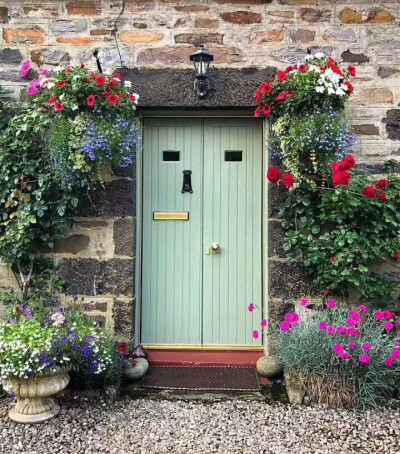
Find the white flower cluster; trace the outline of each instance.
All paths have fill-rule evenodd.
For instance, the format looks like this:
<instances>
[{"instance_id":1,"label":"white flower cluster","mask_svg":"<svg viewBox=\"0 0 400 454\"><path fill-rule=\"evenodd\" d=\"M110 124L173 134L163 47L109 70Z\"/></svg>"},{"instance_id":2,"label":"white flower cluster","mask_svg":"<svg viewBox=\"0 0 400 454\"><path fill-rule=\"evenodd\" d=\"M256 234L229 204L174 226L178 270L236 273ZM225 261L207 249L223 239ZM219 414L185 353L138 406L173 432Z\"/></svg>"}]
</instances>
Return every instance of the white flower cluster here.
<instances>
[{"instance_id":1,"label":"white flower cluster","mask_svg":"<svg viewBox=\"0 0 400 454\"><path fill-rule=\"evenodd\" d=\"M343 77L336 73L330 68L328 68L323 72L322 72L319 78L317 87L315 89L318 93L322 93L326 92L331 95L334 94L340 96L344 96L349 89L347 85L343 83Z\"/></svg>"}]
</instances>

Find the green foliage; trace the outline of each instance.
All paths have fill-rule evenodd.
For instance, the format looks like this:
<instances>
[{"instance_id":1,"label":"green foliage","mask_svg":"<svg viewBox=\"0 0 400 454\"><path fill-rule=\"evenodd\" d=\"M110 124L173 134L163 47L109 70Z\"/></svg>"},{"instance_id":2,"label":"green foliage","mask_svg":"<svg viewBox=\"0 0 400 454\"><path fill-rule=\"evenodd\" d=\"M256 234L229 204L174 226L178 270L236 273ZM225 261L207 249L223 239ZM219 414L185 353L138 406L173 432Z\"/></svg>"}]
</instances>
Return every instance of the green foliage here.
<instances>
[{"instance_id":1,"label":"green foliage","mask_svg":"<svg viewBox=\"0 0 400 454\"><path fill-rule=\"evenodd\" d=\"M396 389L396 384L400 371L400 364L397 360L390 368L385 365L386 358L390 357L395 345L393 338L384 334L382 321L376 320L372 315L366 316L358 328L360 332L358 336L343 334L331 334L318 326L322 320L329 326L337 328L345 326L350 313L344 308L339 308L321 311L322 307L318 307L300 321L297 325L286 331L281 331L278 338L279 353L284 363L286 374L305 377L305 386L309 388L315 399L319 401L318 393L330 396L331 405L335 400L339 406L353 406L362 407L378 406L382 397L392 396ZM333 347L338 344L343 345L344 351L350 354L350 359L342 359L340 355L334 353ZM326 386L318 392L313 389L313 381L321 377ZM361 364L359 356L363 354L367 354L370 358L370 364ZM371 350L366 352L362 348L363 343L371 343ZM349 345L353 341L356 346L352 349ZM335 387L334 384L340 383L342 387Z\"/></svg>"},{"instance_id":2,"label":"green foliage","mask_svg":"<svg viewBox=\"0 0 400 454\"><path fill-rule=\"evenodd\" d=\"M383 189L388 199L382 202L378 197L368 198L363 195L363 189L371 184L369 173L359 171L352 178L349 184L333 188L325 187L313 188L303 183L289 193L281 208L281 215L284 219L282 226L286 232L285 248L291 260L300 260L312 276L318 286L348 296L350 290L356 288L363 298L382 305L387 304L395 295L394 291L399 288L400 283L392 280L388 274L374 272L372 264L384 263L387 259L395 259L400 246L400 178L394 174L388 174L388 185Z\"/></svg>"}]
</instances>

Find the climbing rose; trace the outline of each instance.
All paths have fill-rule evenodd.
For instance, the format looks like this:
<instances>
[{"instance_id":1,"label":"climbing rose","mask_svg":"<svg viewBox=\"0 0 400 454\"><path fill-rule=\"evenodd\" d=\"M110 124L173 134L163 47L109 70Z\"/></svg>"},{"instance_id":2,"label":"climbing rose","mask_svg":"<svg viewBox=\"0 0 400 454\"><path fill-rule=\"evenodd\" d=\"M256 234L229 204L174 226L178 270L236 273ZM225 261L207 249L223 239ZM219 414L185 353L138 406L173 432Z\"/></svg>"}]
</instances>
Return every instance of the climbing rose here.
<instances>
[{"instance_id":1,"label":"climbing rose","mask_svg":"<svg viewBox=\"0 0 400 454\"><path fill-rule=\"evenodd\" d=\"M284 321L280 323L280 330L282 331L286 331L290 330L290 324L286 321Z\"/></svg>"},{"instance_id":2,"label":"climbing rose","mask_svg":"<svg viewBox=\"0 0 400 454\"><path fill-rule=\"evenodd\" d=\"M251 312L253 312L255 310L256 306L254 303L252 303L248 306L248 310Z\"/></svg>"},{"instance_id":3,"label":"climbing rose","mask_svg":"<svg viewBox=\"0 0 400 454\"><path fill-rule=\"evenodd\" d=\"M87 99L87 104L89 107L93 107L94 106L96 101L95 102L95 98L94 95L90 95Z\"/></svg>"},{"instance_id":4,"label":"climbing rose","mask_svg":"<svg viewBox=\"0 0 400 454\"><path fill-rule=\"evenodd\" d=\"M360 363L365 364L370 364L371 359L369 355L365 354L361 354L360 356L359 354L359 359Z\"/></svg>"},{"instance_id":5,"label":"climbing rose","mask_svg":"<svg viewBox=\"0 0 400 454\"><path fill-rule=\"evenodd\" d=\"M280 178L281 174L281 172L279 168L277 167L270 167L267 172L267 179L268 179L270 183L274 184L278 182Z\"/></svg>"},{"instance_id":6,"label":"climbing rose","mask_svg":"<svg viewBox=\"0 0 400 454\"><path fill-rule=\"evenodd\" d=\"M337 301L333 299L331 299L327 301L327 305L329 309L334 309L337 305Z\"/></svg>"},{"instance_id":7,"label":"climbing rose","mask_svg":"<svg viewBox=\"0 0 400 454\"><path fill-rule=\"evenodd\" d=\"M360 305L359 308L361 312L367 312L367 307L364 305Z\"/></svg>"},{"instance_id":8,"label":"climbing rose","mask_svg":"<svg viewBox=\"0 0 400 454\"><path fill-rule=\"evenodd\" d=\"M365 353L366 352L371 350L371 344L368 342L366 342L362 344L362 349Z\"/></svg>"},{"instance_id":9,"label":"climbing rose","mask_svg":"<svg viewBox=\"0 0 400 454\"><path fill-rule=\"evenodd\" d=\"M382 189L386 187L388 184L388 180L386 179L381 179L381 181L380 179L376 185L377 190L378 189Z\"/></svg>"},{"instance_id":10,"label":"climbing rose","mask_svg":"<svg viewBox=\"0 0 400 454\"><path fill-rule=\"evenodd\" d=\"M335 186L342 185L347 185L349 182L351 178L351 176L348 172L344 171L338 171L333 174L332 181Z\"/></svg>"},{"instance_id":11,"label":"climbing rose","mask_svg":"<svg viewBox=\"0 0 400 454\"><path fill-rule=\"evenodd\" d=\"M99 76L97 77L96 77L95 81L96 85L100 86L104 86L106 83L106 78L103 76Z\"/></svg>"},{"instance_id":12,"label":"climbing rose","mask_svg":"<svg viewBox=\"0 0 400 454\"><path fill-rule=\"evenodd\" d=\"M356 68L353 66L348 66L347 70L352 77L355 77L356 75Z\"/></svg>"},{"instance_id":13,"label":"climbing rose","mask_svg":"<svg viewBox=\"0 0 400 454\"><path fill-rule=\"evenodd\" d=\"M396 360L400 359L400 350L398 349L394 349L391 354L392 358L396 359Z\"/></svg>"},{"instance_id":14,"label":"climbing rose","mask_svg":"<svg viewBox=\"0 0 400 454\"><path fill-rule=\"evenodd\" d=\"M284 173L282 177L282 183L284 186L288 188L292 187L295 181L295 180L294 176L288 173Z\"/></svg>"},{"instance_id":15,"label":"climbing rose","mask_svg":"<svg viewBox=\"0 0 400 454\"><path fill-rule=\"evenodd\" d=\"M321 321L319 324L319 329L322 330L326 330L328 326L326 322L325 321Z\"/></svg>"},{"instance_id":16,"label":"climbing rose","mask_svg":"<svg viewBox=\"0 0 400 454\"><path fill-rule=\"evenodd\" d=\"M344 351L344 347L340 344L335 344L333 347L333 352L337 355L341 355Z\"/></svg>"},{"instance_id":17,"label":"climbing rose","mask_svg":"<svg viewBox=\"0 0 400 454\"><path fill-rule=\"evenodd\" d=\"M351 349L355 349L356 347L356 343L352 341L353 342L349 342L349 348Z\"/></svg>"},{"instance_id":18,"label":"climbing rose","mask_svg":"<svg viewBox=\"0 0 400 454\"><path fill-rule=\"evenodd\" d=\"M265 319L263 319L263 321L262 319L260 323L261 327L265 328L263 327L266 327L268 325L268 321Z\"/></svg>"},{"instance_id":19,"label":"climbing rose","mask_svg":"<svg viewBox=\"0 0 400 454\"><path fill-rule=\"evenodd\" d=\"M375 187L371 186L366 186L368 187L365 187L362 193L367 198L374 198L377 192Z\"/></svg>"},{"instance_id":20,"label":"climbing rose","mask_svg":"<svg viewBox=\"0 0 400 454\"><path fill-rule=\"evenodd\" d=\"M114 105L116 105L118 103L119 99L120 98L116 95L114 94L110 94L112 95L109 95L107 99L108 99L109 104Z\"/></svg>"},{"instance_id":21,"label":"climbing rose","mask_svg":"<svg viewBox=\"0 0 400 454\"><path fill-rule=\"evenodd\" d=\"M387 197L386 193L382 192L381 192L378 197L379 200L383 202L387 201Z\"/></svg>"},{"instance_id":22,"label":"climbing rose","mask_svg":"<svg viewBox=\"0 0 400 454\"><path fill-rule=\"evenodd\" d=\"M386 367L392 367L394 363L394 359L392 357L388 357L385 359L385 363L384 363Z\"/></svg>"},{"instance_id":23,"label":"climbing rose","mask_svg":"<svg viewBox=\"0 0 400 454\"><path fill-rule=\"evenodd\" d=\"M258 339L259 337L259 332L256 330L254 330L253 333L253 337L254 339Z\"/></svg>"},{"instance_id":24,"label":"climbing rose","mask_svg":"<svg viewBox=\"0 0 400 454\"><path fill-rule=\"evenodd\" d=\"M392 331L394 327L394 325L390 322L386 322L384 325L384 329L388 332Z\"/></svg>"}]
</instances>

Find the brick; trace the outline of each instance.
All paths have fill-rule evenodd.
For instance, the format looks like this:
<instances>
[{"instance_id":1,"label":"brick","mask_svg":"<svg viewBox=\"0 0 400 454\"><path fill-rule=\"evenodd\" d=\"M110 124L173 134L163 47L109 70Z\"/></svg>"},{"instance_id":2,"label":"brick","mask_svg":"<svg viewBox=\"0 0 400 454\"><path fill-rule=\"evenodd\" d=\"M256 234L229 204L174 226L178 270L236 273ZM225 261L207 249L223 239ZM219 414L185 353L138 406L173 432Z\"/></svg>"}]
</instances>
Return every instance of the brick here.
<instances>
[{"instance_id":1,"label":"brick","mask_svg":"<svg viewBox=\"0 0 400 454\"><path fill-rule=\"evenodd\" d=\"M341 55L343 62L352 63L366 63L370 61L369 57L361 53L354 53L350 51L344 51Z\"/></svg>"},{"instance_id":2,"label":"brick","mask_svg":"<svg viewBox=\"0 0 400 454\"><path fill-rule=\"evenodd\" d=\"M336 29L331 29L326 31L323 36L323 39L327 41L348 42L350 43L355 42L357 42L357 37L356 33L354 29L347 29L340 28Z\"/></svg>"},{"instance_id":3,"label":"brick","mask_svg":"<svg viewBox=\"0 0 400 454\"><path fill-rule=\"evenodd\" d=\"M94 0L90 1L75 1L67 3L66 7L69 15L95 16L101 13L100 9L96 7Z\"/></svg>"},{"instance_id":4,"label":"brick","mask_svg":"<svg viewBox=\"0 0 400 454\"><path fill-rule=\"evenodd\" d=\"M96 30L92 30L90 31L90 35L94 36L105 35L110 35L112 34L112 30L102 29L98 29Z\"/></svg>"},{"instance_id":5,"label":"brick","mask_svg":"<svg viewBox=\"0 0 400 454\"><path fill-rule=\"evenodd\" d=\"M221 18L226 22L237 24L244 25L248 24L261 23L261 14L248 11L237 11L233 12L221 13Z\"/></svg>"},{"instance_id":6,"label":"brick","mask_svg":"<svg viewBox=\"0 0 400 454\"><path fill-rule=\"evenodd\" d=\"M61 38L57 38L57 42L61 44L69 44L75 46L88 46L95 43L100 42L100 38L88 37L59 37Z\"/></svg>"},{"instance_id":7,"label":"brick","mask_svg":"<svg viewBox=\"0 0 400 454\"><path fill-rule=\"evenodd\" d=\"M159 42L164 38L164 34L160 33L150 32L124 32L120 36L121 43L130 44L145 44Z\"/></svg>"},{"instance_id":8,"label":"brick","mask_svg":"<svg viewBox=\"0 0 400 454\"><path fill-rule=\"evenodd\" d=\"M294 12L292 11L269 11L268 10L267 15L270 16L278 18L281 18L282 20L287 19L293 19L294 17Z\"/></svg>"},{"instance_id":9,"label":"brick","mask_svg":"<svg viewBox=\"0 0 400 454\"><path fill-rule=\"evenodd\" d=\"M301 8L300 11L300 19L309 23L313 23L330 22L333 16L333 11L331 10L326 9L320 10L322 9L308 8Z\"/></svg>"},{"instance_id":10,"label":"brick","mask_svg":"<svg viewBox=\"0 0 400 454\"><path fill-rule=\"evenodd\" d=\"M57 20L53 22L50 26L50 30L55 33L61 33L59 34L70 33L77 33L86 31L87 27L87 23L85 19L77 19L73 20Z\"/></svg>"},{"instance_id":11,"label":"brick","mask_svg":"<svg viewBox=\"0 0 400 454\"><path fill-rule=\"evenodd\" d=\"M360 90L358 94L358 100L359 104L364 105L382 105L393 104L394 101L392 92L387 88L372 88L368 89Z\"/></svg>"},{"instance_id":12,"label":"brick","mask_svg":"<svg viewBox=\"0 0 400 454\"><path fill-rule=\"evenodd\" d=\"M30 7L25 7L23 8L23 12L26 16L31 17L39 17L44 18L57 17L59 13L58 8L50 7L28 6Z\"/></svg>"},{"instance_id":13,"label":"brick","mask_svg":"<svg viewBox=\"0 0 400 454\"><path fill-rule=\"evenodd\" d=\"M21 53L19 50L15 49L6 48L2 48L1 50L0 48L0 63L3 64L17 64L21 63L23 58Z\"/></svg>"},{"instance_id":14,"label":"brick","mask_svg":"<svg viewBox=\"0 0 400 454\"><path fill-rule=\"evenodd\" d=\"M175 35L175 42L179 44L192 44L198 46L201 44L206 43L223 44L224 35L217 33L199 34L186 33L182 34Z\"/></svg>"},{"instance_id":15,"label":"brick","mask_svg":"<svg viewBox=\"0 0 400 454\"><path fill-rule=\"evenodd\" d=\"M365 14L364 15L357 11L353 9L349 8L344 8L339 15L340 20L344 23L351 23L356 24L371 23L386 24L395 22L395 17L387 11L383 10L372 10Z\"/></svg>"},{"instance_id":16,"label":"brick","mask_svg":"<svg viewBox=\"0 0 400 454\"><path fill-rule=\"evenodd\" d=\"M199 18L195 20L195 28L210 29L215 29L219 27L219 20Z\"/></svg>"},{"instance_id":17,"label":"brick","mask_svg":"<svg viewBox=\"0 0 400 454\"><path fill-rule=\"evenodd\" d=\"M21 29L22 28L14 29L3 29L3 38L6 43L19 44L41 44L45 43L46 39L44 30L39 27L31 27L33 28Z\"/></svg>"},{"instance_id":18,"label":"brick","mask_svg":"<svg viewBox=\"0 0 400 454\"><path fill-rule=\"evenodd\" d=\"M209 11L210 8L208 6L202 5L191 5L187 6L176 6L174 7L176 11L187 13L200 13Z\"/></svg>"},{"instance_id":19,"label":"brick","mask_svg":"<svg viewBox=\"0 0 400 454\"><path fill-rule=\"evenodd\" d=\"M278 30L263 31L257 32L252 38L251 36L250 43L253 44L260 44L268 42L273 42L282 41L284 38L284 30L282 30L276 29Z\"/></svg>"},{"instance_id":20,"label":"brick","mask_svg":"<svg viewBox=\"0 0 400 454\"><path fill-rule=\"evenodd\" d=\"M299 42L304 43L310 42L315 40L316 33L315 30L299 29L293 29L289 30L289 36L292 42L297 43Z\"/></svg>"},{"instance_id":21,"label":"brick","mask_svg":"<svg viewBox=\"0 0 400 454\"><path fill-rule=\"evenodd\" d=\"M400 109L392 109L387 111L386 116L387 117L382 120L382 122L386 124L386 131L390 140L394 140L399 141L400 139Z\"/></svg>"},{"instance_id":22,"label":"brick","mask_svg":"<svg viewBox=\"0 0 400 454\"><path fill-rule=\"evenodd\" d=\"M372 23L378 23L385 24L392 23L395 21L395 17L390 13L386 11L382 10L381 11L373 12L368 18L367 22Z\"/></svg>"},{"instance_id":23,"label":"brick","mask_svg":"<svg viewBox=\"0 0 400 454\"><path fill-rule=\"evenodd\" d=\"M340 20L344 23L359 24L361 24L365 22L365 20L361 14L350 8L345 8L340 12L339 16Z\"/></svg>"},{"instance_id":24,"label":"brick","mask_svg":"<svg viewBox=\"0 0 400 454\"><path fill-rule=\"evenodd\" d=\"M148 25L144 23L140 23L136 22L134 24L133 22L133 27L139 29L147 29L148 27Z\"/></svg>"},{"instance_id":25,"label":"brick","mask_svg":"<svg viewBox=\"0 0 400 454\"><path fill-rule=\"evenodd\" d=\"M0 7L0 24L3 24L8 22L9 21L8 8L4 7Z\"/></svg>"},{"instance_id":26,"label":"brick","mask_svg":"<svg viewBox=\"0 0 400 454\"><path fill-rule=\"evenodd\" d=\"M70 62L70 57L68 53L64 51L57 48L53 48L44 48L36 50L31 51L31 60L39 66L44 65L68 65Z\"/></svg>"},{"instance_id":27,"label":"brick","mask_svg":"<svg viewBox=\"0 0 400 454\"><path fill-rule=\"evenodd\" d=\"M379 129L376 125L370 124L362 124L360 125L353 125L351 129L353 133L360 135L379 135Z\"/></svg>"},{"instance_id":28,"label":"brick","mask_svg":"<svg viewBox=\"0 0 400 454\"><path fill-rule=\"evenodd\" d=\"M126 11L130 12L147 11L154 9L155 6L154 1L150 0L126 0L126 6L125 4Z\"/></svg>"}]
</instances>

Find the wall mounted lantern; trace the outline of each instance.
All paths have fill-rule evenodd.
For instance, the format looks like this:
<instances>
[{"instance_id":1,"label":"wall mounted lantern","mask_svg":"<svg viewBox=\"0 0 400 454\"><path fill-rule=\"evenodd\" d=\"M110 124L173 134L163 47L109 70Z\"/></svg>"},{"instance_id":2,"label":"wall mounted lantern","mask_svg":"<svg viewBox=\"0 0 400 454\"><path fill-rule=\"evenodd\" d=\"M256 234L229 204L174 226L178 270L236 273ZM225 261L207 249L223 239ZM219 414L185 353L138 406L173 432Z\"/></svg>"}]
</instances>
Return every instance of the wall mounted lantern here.
<instances>
[{"instance_id":1,"label":"wall mounted lantern","mask_svg":"<svg viewBox=\"0 0 400 454\"><path fill-rule=\"evenodd\" d=\"M210 87L210 83L207 75L209 67L209 63L213 60L213 55L206 50L205 50L203 45L200 45L198 50L190 56L190 60L193 61L195 71L194 90L200 98L204 98L209 91Z\"/></svg>"}]
</instances>

